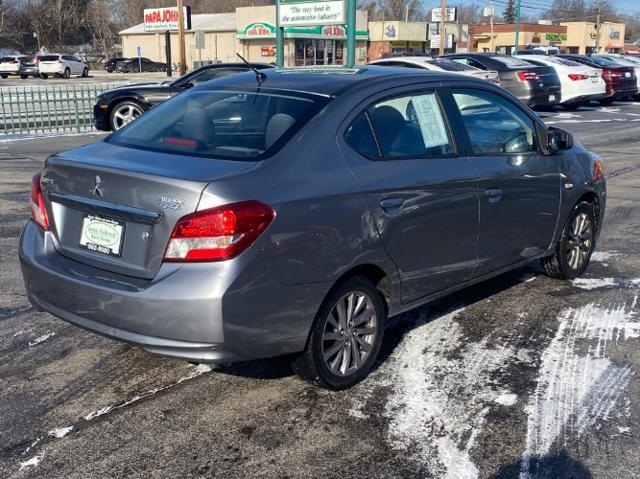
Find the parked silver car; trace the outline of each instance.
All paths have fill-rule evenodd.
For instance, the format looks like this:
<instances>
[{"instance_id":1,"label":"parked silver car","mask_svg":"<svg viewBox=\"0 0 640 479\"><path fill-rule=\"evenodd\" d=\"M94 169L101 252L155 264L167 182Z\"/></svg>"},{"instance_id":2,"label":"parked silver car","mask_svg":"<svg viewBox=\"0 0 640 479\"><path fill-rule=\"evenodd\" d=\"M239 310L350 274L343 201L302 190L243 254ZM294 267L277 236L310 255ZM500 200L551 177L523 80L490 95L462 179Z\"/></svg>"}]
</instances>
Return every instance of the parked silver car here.
<instances>
[{"instance_id":1,"label":"parked silver car","mask_svg":"<svg viewBox=\"0 0 640 479\"><path fill-rule=\"evenodd\" d=\"M291 354L293 367L305 379L328 388L346 388L365 378L381 347L386 319L464 287L538 259L552 277L573 278L585 272L599 232L605 205L605 184L601 160L573 141L569 132L546 126L529 108L498 86L461 75L369 66L353 70L313 71L267 70L245 73L206 83L169 100L102 141L52 156L31 182L32 217L21 235L19 254L27 293L34 306L89 330L138 345L152 353L202 362L225 362Z\"/></svg>"}]
</instances>

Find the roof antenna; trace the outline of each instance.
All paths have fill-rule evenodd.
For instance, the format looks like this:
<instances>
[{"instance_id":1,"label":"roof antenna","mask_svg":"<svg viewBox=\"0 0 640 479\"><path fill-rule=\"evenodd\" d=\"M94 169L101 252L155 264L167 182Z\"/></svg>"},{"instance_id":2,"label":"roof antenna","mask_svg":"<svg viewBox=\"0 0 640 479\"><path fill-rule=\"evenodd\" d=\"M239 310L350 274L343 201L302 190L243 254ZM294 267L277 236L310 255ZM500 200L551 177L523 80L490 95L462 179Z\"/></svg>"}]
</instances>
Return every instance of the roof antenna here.
<instances>
[{"instance_id":1,"label":"roof antenna","mask_svg":"<svg viewBox=\"0 0 640 479\"><path fill-rule=\"evenodd\" d=\"M257 69L254 65L250 64L243 56L238 53L235 54L247 65L252 69L256 76L256 80L259 86L260 84L261 86L262 81L266 79L267 78L266 74Z\"/></svg>"}]
</instances>

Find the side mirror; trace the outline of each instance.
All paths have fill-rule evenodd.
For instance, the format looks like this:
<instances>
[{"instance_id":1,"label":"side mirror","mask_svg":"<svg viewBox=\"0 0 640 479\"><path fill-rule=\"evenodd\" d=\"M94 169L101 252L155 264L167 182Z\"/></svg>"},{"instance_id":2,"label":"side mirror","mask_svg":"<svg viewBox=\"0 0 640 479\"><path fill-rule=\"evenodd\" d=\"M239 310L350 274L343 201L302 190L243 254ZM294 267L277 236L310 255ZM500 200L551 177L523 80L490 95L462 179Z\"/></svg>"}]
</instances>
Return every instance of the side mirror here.
<instances>
[{"instance_id":1,"label":"side mirror","mask_svg":"<svg viewBox=\"0 0 640 479\"><path fill-rule=\"evenodd\" d=\"M553 127L549 127L547 131L547 146L548 150L552 153L562 150L568 150L572 148L574 143L573 136L570 132L559 128Z\"/></svg>"},{"instance_id":2,"label":"side mirror","mask_svg":"<svg viewBox=\"0 0 640 479\"><path fill-rule=\"evenodd\" d=\"M179 85L178 87L185 90L193 87L195 85L191 82L187 82Z\"/></svg>"}]
</instances>

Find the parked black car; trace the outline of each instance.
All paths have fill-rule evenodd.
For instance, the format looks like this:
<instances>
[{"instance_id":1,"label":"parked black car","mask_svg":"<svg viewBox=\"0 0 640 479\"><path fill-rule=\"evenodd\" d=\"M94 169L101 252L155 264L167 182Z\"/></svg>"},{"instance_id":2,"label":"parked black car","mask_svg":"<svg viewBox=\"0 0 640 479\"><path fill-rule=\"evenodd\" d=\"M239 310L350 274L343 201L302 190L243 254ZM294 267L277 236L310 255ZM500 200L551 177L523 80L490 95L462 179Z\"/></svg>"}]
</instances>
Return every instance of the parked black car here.
<instances>
[{"instance_id":1,"label":"parked black car","mask_svg":"<svg viewBox=\"0 0 640 479\"><path fill-rule=\"evenodd\" d=\"M487 53L460 53L445 55L449 59L484 70L493 70L498 71L501 86L509 91L515 96L530 106L545 106L558 104L561 100L561 87L560 80L553 67L534 65L523 59L506 55Z\"/></svg>"},{"instance_id":2,"label":"parked black car","mask_svg":"<svg viewBox=\"0 0 640 479\"><path fill-rule=\"evenodd\" d=\"M252 67L258 69L273 68L273 64L253 63L249 65L242 63L221 63L201 67L173 81L168 81L161 84L154 83L150 84L140 84L122 87L107 91L100 94L94 107L94 117L96 128L100 130L115 131L141 115L152 107L169 99L194 85L218 78L250 70Z\"/></svg>"},{"instance_id":3,"label":"parked black car","mask_svg":"<svg viewBox=\"0 0 640 479\"><path fill-rule=\"evenodd\" d=\"M164 63L156 62L144 57L140 58L132 58L116 61L116 72L123 72L161 72L166 71L166 64Z\"/></svg>"},{"instance_id":4,"label":"parked black car","mask_svg":"<svg viewBox=\"0 0 640 479\"><path fill-rule=\"evenodd\" d=\"M130 60L129 58L123 57L115 57L109 59L105 61L104 66L105 70L110 73L114 72L116 70L116 66L118 62L124 62Z\"/></svg>"},{"instance_id":5,"label":"parked black car","mask_svg":"<svg viewBox=\"0 0 640 479\"><path fill-rule=\"evenodd\" d=\"M638 93L638 82L634 67L619 64L614 61L604 57L573 54L560 54L559 57L566 58L591 67L602 69L602 77L606 83L606 89L607 97L598 101L603 105L610 105L617 99L629 97L635 97Z\"/></svg>"}]
</instances>

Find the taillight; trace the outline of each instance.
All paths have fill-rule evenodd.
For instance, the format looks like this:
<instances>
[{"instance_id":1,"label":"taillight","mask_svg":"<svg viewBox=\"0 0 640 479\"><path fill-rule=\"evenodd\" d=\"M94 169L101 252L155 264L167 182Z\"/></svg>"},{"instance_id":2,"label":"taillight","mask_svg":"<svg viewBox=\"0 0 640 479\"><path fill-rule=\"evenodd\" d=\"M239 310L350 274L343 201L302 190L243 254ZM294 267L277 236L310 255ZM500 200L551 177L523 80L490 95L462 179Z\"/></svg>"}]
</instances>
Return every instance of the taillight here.
<instances>
[{"instance_id":1,"label":"taillight","mask_svg":"<svg viewBox=\"0 0 640 479\"><path fill-rule=\"evenodd\" d=\"M40 184L41 177L41 173L39 172L33 176L31 183L30 201L31 211L31 216L34 221L45 230L49 230L49 223L44 203L44 200Z\"/></svg>"},{"instance_id":2,"label":"taillight","mask_svg":"<svg viewBox=\"0 0 640 479\"><path fill-rule=\"evenodd\" d=\"M248 248L271 223L275 217L275 210L260 202L251 200L235 203L196 212L183 217L176 224L171 235L163 261L172 262L221 261L236 257Z\"/></svg>"},{"instance_id":3,"label":"taillight","mask_svg":"<svg viewBox=\"0 0 640 479\"><path fill-rule=\"evenodd\" d=\"M602 77L606 79L606 80L610 80L619 78L623 76L623 73L617 70L607 69L603 69Z\"/></svg>"},{"instance_id":4,"label":"taillight","mask_svg":"<svg viewBox=\"0 0 640 479\"><path fill-rule=\"evenodd\" d=\"M604 179L604 168L603 163L599 160L595 160L594 163L593 176L593 180L597 182L605 180Z\"/></svg>"},{"instance_id":5,"label":"taillight","mask_svg":"<svg viewBox=\"0 0 640 479\"><path fill-rule=\"evenodd\" d=\"M518 78L522 81L537 81L541 79L538 74L532 71L518 71L517 74Z\"/></svg>"},{"instance_id":6,"label":"taillight","mask_svg":"<svg viewBox=\"0 0 640 479\"><path fill-rule=\"evenodd\" d=\"M589 75L585 74L568 74L568 76L571 80L576 81L583 80L587 80L589 77Z\"/></svg>"}]
</instances>

